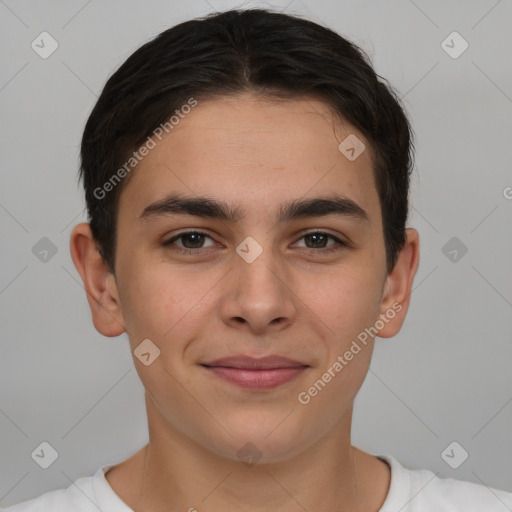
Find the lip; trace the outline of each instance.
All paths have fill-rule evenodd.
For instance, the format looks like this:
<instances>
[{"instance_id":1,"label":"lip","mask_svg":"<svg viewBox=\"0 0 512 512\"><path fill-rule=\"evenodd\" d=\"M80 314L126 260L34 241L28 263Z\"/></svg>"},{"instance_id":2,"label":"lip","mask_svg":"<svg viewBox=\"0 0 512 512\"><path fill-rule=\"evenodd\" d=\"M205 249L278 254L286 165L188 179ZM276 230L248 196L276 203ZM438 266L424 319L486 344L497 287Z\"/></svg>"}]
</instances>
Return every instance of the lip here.
<instances>
[{"instance_id":1,"label":"lip","mask_svg":"<svg viewBox=\"0 0 512 512\"><path fill-rule=\"evenodd\" d=\"M302 373L309 366L281 356L269 356L261 358L257 358L246 356L232 356L201 364L208 371L225 380L245 389L259 390L272 389L278 386L286 383L292 380Z\"/></svg>"}]
</instances>

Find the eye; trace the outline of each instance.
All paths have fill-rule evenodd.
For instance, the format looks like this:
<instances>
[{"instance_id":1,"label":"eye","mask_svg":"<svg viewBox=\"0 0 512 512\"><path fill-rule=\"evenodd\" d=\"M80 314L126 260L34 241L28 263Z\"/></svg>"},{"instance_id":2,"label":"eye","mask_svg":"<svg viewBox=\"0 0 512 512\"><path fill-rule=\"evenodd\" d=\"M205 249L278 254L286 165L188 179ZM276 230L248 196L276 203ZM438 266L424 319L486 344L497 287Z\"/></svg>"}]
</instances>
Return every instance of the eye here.
<instances>
[{"instance_id":1,"label":"eye","mask_svg":"<svg viewBox=\"0 0 512 512\"><path fill-rule=\"evenodd\" d=\"M206 233L199 231L188 231L179 234L164 242L163 246L168 246L177 251L190 254L199 252L202 249L206 249L209 247L218 247L218 244ZM304 240L305 244L304 248L316 252L329 253L350 246L336 237L327 233L319 231L304 234L299 240ZM212 242L207 246L204 245L206 238ZM329 241L334 242L328 246Z\"/></svg>"},{"instance_id":2,"label":"eye","mask_svg":"<svg viewBox=\"0 0 512 512\"><path fill-rule=\"evenodd\" d=\"M175 245L175 249L187 252L193 252L205 248L204 243L206 238L211 240L213 243L209 246L211 247L216 245L212 238L205 233L198 231L190 231L186 232L183 232L175 236L162 244L165 246L171 246L175 244L175 242L180 241L182 245Z\"/></svg>"},{"instance_id":3,"label":"eye","mask_svg":"<svg viewBox=\"0 0 512 512\"><path fill-rule=\"evenodd\" d=\"M323 252L329 252L338 250L344 247L348 247L348 245L336 237L327 233L319 231L315 231L306 234L301 237L300 240L305 240L307 250L308 249L316 250L320 250ZM329 240L335 241L333 242L335 243L330 246L327 245Z\"/></svg>"}]
</instances>

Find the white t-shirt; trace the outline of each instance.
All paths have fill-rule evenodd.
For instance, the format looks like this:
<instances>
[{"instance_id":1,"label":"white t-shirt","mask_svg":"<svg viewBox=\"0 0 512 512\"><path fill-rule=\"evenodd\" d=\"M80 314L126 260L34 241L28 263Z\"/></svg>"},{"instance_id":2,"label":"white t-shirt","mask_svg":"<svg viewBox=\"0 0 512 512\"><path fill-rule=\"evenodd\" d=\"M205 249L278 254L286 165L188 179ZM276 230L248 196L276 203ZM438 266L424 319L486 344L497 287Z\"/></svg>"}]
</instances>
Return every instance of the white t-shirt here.
<instances>
[{"instance_id":1,"label":"white t-shirt","mask_svg":"<svg viewBox=\"0 0 512 512\"><path fill-rule=\"evenodd\" d=\"M448 478L439 478L429 470L411 470L403 466L391 455L377 455L391 466L391 482L386 499L379 512L512 512L512 493L487 487L479 484ZM48 492L36 498L5 508L3 512L99 512L133 512L112 489L105 477L105 473L116 464L111 464L100 467L94 476L80 478L67 488Z\"/></svg>"}]
</instances>

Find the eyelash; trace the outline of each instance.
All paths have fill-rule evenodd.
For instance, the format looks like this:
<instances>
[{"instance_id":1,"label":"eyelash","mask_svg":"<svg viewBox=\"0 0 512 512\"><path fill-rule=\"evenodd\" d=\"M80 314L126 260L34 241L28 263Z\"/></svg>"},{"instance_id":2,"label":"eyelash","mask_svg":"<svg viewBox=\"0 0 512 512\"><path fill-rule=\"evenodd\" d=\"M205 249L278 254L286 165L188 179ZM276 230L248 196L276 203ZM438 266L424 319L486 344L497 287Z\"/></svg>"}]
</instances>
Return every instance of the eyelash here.
<instances>
[{"instance_id":1,"label":"eyelash","mask_svg":"<svg viewBox=\"0 0 512 512\"><path fill-rule=\"evenodd\" d=\"M304 248L307 250L315 252L320 252L329 254L344 248L348 248L350 246L336 237L328 233L320 231L313 231L304 234L298 239L301 240L307 236L316 235L325 235L336 242L336 245L328 248ZM203 235L213 240L211 236L204 232L196 230L191 231L187 231L179 234L164 242L162 245L166 247L174 245L172 244L182 237L193 234ZM192 249L175 246L171 249L186 254L197 254L202 250L208 248L202 248Z\"/></svg>"}]
</instances>

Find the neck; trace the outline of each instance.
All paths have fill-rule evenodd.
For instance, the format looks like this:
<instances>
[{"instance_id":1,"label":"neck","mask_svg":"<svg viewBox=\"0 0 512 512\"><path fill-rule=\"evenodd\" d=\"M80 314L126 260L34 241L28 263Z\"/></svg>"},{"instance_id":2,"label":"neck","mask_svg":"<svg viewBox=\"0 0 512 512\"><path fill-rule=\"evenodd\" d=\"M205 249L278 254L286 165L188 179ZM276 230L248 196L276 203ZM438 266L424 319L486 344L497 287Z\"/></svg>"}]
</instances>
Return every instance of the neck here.
<instances>
[{"instance_id":1,"label":"neck","mask_svg":"<svg viewBox=\"0 0 512 512\"><path fill-rule=\"evenodd\" d=\"M150 401L147 401L150 441L146 446L125 463L124 471L110 474L108 479L114 489L135 512L154 512L159 510L201 512L205 510L212 512L241 509L253 512L276 510L287 512L306 510L321 512L366 510L364 512L377 512L385 499L389 484L388 469L385 463L350 445L351 412L344 420L344 430L339 427L299 453L275 462L259 462L251 466L214 453L173 427L164 420Z\"/></svg>"}]
</instances>

